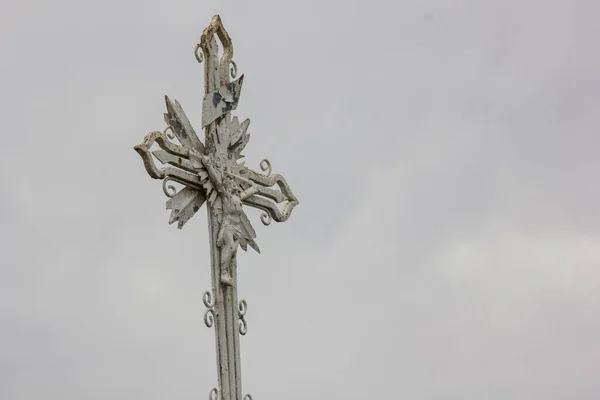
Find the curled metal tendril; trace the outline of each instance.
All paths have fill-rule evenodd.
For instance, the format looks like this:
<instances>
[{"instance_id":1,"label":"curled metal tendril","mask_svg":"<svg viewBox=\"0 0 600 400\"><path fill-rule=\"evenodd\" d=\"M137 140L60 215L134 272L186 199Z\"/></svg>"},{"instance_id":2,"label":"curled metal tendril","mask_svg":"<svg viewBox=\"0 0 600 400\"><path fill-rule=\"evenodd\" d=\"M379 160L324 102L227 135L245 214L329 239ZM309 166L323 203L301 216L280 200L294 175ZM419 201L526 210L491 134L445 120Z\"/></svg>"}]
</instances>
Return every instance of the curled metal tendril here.
<instances>
[{"instance_id":1,"label":"curled metal tendril","mask_svg":"<svg viewBox=\"0 0 600 400\"><path fill-rule=\"evenodd\" d=\"M204 314L204 319L205 325L209 328L211 328L213 326L214 322L214 311L211 307L210 309L207 309Z\"/></svg>"},{"instance_id":2,"label":"curled metal tendril","mask_svg":"<svg viewBox=\"0 0 600 400\"><path fill-rule=\"evenodd\" d=\"M246 335L247 331L247 322L244 320L246 319L240 319L239 322L239 332L242 336Z\"/></svg>"},{"instance_id":3,"label":"curled metal tendril","mask_svg":"<svg viewBox=\"0 0 600 400\"><path fill-rule=\"evenodd\" d=\"M163 132L169 139L174 140L176 137L172 126L168 125ZM170 131L170 133L167 132Z\"/></svg>"},{"instance_id":4,"label":"curled metal tendril","mask_svg":"<svg viewBox=\"0 0 600 400\"><path fill-rule=\"evenodd\" d=\"M267 176L270 176L272 173L272 167L270 161L267 159L263 159L260 163L260 167L262 171L265 171Z\"/></svg>"},{"instance_id":5,"label":"curled metal tendril","mask_svg":"<svg viewBox=\"0 0 600 400\"><path fill-rule=\"evenodd\" d=\"M247 310L247 304L245 300L240 300L238 305L239 325L239 333L244 336L247 332L247 323L244 317L245 317Z\"/></svg>"},{"instance_id":6,"label":"curled metal tendril","mask_svg":"<svg viewBox=\"0 0 600 400\"><path fill-rule=\"evenodd\" d=\"M215 400L219 399L219 391L217 388L213 388L209 393L209 400Z\"/></svg>"},{"instance_id":7,"label":"curled metal tendril","mask_svg":"<svg viewBox=\"0 0 600 400\"><path fill-rule=\"evenodd\" d=\"M215 303L212 299L212 295L211 291L206 291L203 295L203 301L204 305L208 308L210 308L214 307Z\"/></svg>"},{"instance_id":8,"label":"curled metal tendril","mask_svg":"<svg viewBox=\"0 0 600 400\"><path fill-rule=\"evenodd\" d=\"M203 54L201 50L201 46L199 42L195 47L194 51L194 55L199 64L203 62Z\"/></svg>"},{"instance_id":9,"label":"curled metal tendril","mask_svg":"<svg viewBox=\"0 0 600 400\"><path fill-rule=\"evenodd\" d=\"M246 315L247 311L247 303L244 299L240 300L238 305L239 317L242 318Z\"/></svg>"},{"instance_id":10,"label":"curled metal tendril","mask_svg":"<svg viewBox=\"0 0 600 400\"><path fill-rule=\"evenodd\" d=\"M171 197L175 196L176 193L177 195L177 189L172 185L167 185L168 182L171 181L184 185L187 183L175 177L169 176L168 176L163 179L162 189L166 196Z\"/></svg>"},{"instance_id":11,"label":"curled metal tendril","mask_svg":"<svg viewBox=\"0 0 600 400\"><path fill-rule=\"evenodd\" d=\"M250 394L246 394L245 396L244 394L243 400L253 400L252 396Z\"/></svg>"},{"instance_id":12,"label":"curled metal tendril","mask_svg":"<svg viewBox=\"0 0 600 400\"><path fill-rule=\"evenodd\" d=\"M214 312L214 307L215 303L212 299L212 294L210 291L206 291L203 296L203 302L207 309L204 314L204 319L205 325L209 328L213 326L214 322L215 315Z\"/></svg>"},{"instance_id":13,"label":"curled metal tendril","mask_svg":"<svg viewBox=\"0 0 600 400\"><path fill-rule=\"evenodd\" d=\"M169 177L165 177L162 184L163 191L166 196L171 198L177 194L177 190L176 190L175 186L166 184L170 181L175 181L171 178Z\"/></svg>"},{"instance_id":14,"label":"curled metal tendril","mask_svg":"<svg viewBox=\"0 0 600 400\"><path fill-rule=\"evenodd\" d=\"M264 212L261 215L261 222L266 226L270 225L272 221L272 217L268 213Z\"/></svg>"},{"instance_id":15,"label":"curled metal tendril","mask_svg":"<svg viewBox=\"0 0 600 400\"><path fill-rule=\"evenodd\" d=\"M230 73L232 78L235 79L237 76L237 65L232 59L230 62Z\"/></svg>"}]
</instances>

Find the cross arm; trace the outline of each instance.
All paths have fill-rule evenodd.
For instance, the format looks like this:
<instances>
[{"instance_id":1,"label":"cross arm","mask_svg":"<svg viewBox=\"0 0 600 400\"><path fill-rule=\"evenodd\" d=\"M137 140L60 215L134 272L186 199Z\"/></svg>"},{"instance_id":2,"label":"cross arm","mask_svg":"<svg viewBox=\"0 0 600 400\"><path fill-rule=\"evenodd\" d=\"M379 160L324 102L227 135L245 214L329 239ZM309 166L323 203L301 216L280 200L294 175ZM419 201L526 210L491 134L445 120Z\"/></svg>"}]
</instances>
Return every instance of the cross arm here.
<instances>
[{"instance_id":1,"label":"cross arm","mask_svg":"<svg viewBox=\"0 0 600 400\"><path fill-rule=\"evenodd\" d=\"M245 205L265 211L261 220L266 225L273 219L278 222L285 222L289 217L294 207L300 203L293 193L285 178L279 174L270 174L271 167L269 161L265 160L261 164L261 169L265 163L267 167L263 168L269 170L267 175L260 174L252 170L245 168L239 171L243 176L232 174L234 178L241 182L245 189L240 196ZM272 187L277 186L279 190Z\"/></svg>"},{"instance_id":2,"label":"cross arm","mask_svg":"<svg viewBox=\"0 0 600 400\"><path fill-rule=\"evenodd\" d=\"M269 225L271 218L277 222L285 222L289 217L293 208L299 203L288 202L284 205L283 210L279 209L276 204L271 201L255 195L249 197L242 202L247 205L259 209L266 212L261 219L264 225Z\"/></svg>"},{"instance_id":3,"label":"cross arm","mask_svg":"<svg viewBox=\"0 0 600 400\"><path fill-rule=\"evenodd\" d=\"M156 167L156 166L152 159L150 149L155 142L167 153L169 154L187 159L190 157L190 150L182 146L176 144L168 140L166 136L166 132L155 131L148 134L140 145L134 146L134 150L141 156L146 170L151 177L155 179L163 179L165 176L164 171Z\"/></svg>"},{"instance_id":4,"label":"cross arm","mask_svg":"<svg viewBox=\"0 0 600 400\"><path fill-rule=\"evenodd\" d=\"M250 197L259 191L259 190L256 186L252 185L247 189L241 192L240 197L242 201Z\"/></svg>"}]
</instances>

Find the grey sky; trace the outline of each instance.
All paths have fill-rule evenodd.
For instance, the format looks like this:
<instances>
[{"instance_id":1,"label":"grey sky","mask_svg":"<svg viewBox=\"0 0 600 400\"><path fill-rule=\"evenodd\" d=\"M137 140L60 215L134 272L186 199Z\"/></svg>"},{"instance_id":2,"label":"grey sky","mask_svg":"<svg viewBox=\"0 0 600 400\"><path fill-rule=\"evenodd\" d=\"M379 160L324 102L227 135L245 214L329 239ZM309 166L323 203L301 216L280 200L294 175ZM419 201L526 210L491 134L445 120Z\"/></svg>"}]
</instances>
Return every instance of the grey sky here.
<instances>
[{"instance_id":1,"label":"grey sky","mask_svg":"<svg viewBox=\"0 0 600 400\"><path fill-rule=\"evenodd\" d=\"M253 212L262 253L240 255L240 295L248 301L249 334L242 338L243 388L257 400L366 398L528 400L597 399L600 392L600 290L599 138L600 60L596 21L600 8L594 1L175 1L3 1L0 19L0 110L2 117L0 232L0 400L203 399L216 382L213 331L203 326L201 294L209 287L208 244L205 213L199 213L180 231L169 225L160 183L149 178L133 148L147 132L163 128L164 94L178 99L199 131L204 74L191 52L212 15L219 13L234 41L236 63L246 77L237 116L252 119L246 162L255 167L266 156L289 181L301 202L289 222L263 227Z\"/></svg>"}]
</instances>

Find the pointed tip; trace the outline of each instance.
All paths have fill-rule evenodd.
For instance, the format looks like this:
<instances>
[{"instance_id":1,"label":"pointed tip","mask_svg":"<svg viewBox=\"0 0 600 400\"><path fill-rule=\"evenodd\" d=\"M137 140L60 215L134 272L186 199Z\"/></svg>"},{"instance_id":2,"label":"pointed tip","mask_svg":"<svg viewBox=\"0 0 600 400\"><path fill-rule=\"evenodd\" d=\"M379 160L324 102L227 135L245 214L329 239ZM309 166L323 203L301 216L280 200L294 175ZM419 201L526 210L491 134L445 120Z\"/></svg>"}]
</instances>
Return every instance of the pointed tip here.
<instances>
[{"instance_id":1,"label":"pointed tip","mask_svg":"<svg viewBox=\"0 0 600 400\"><path fill-rule=\"evenodd\" d=\"M246 133L249 127L250 121L249 117L240 124L240 131L242 132L242 136Z\"/></svg>"},{"instance_id":2,"label":"pointed tip","mask_svg":"<svg viewBox=\"0 0 600 400\"><path fill-rule=\"evenodd\" d=\"M165 164L169 161L168 156L169 158L169 153L162 149L161 149L150 152L163 164Z\"/></svg>"},{"instance_id":3,"label":"pointed tip","mask_svg":"<svg viewBox=\"0 0 600 400\"><path fill-rule=\"evenodd\" d=\"M165 101L167 109L169 112L170 113L172 108L174 107L173 102L168 96L169 95L165 95Z\"/></svg>"}]
</instances>

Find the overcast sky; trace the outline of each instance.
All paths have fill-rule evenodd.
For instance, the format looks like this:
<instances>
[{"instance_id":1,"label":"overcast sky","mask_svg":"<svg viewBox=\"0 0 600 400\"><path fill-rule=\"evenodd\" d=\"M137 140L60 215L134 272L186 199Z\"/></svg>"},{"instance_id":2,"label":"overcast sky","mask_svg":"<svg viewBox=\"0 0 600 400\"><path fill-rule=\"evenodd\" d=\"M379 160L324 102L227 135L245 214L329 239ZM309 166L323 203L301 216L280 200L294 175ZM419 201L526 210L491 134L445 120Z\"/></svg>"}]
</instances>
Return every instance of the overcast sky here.
<instances>
[{"instance_id":1,"label":"overcast sky","mask_svg":"<svg viewBox=\"0 0 600 400\"><path fill-rule=\"evenodd\" d=\"M330 1L2 0L0 19L0 114L2 118L0 230L0 400L124 400L205 399L217 380L213 330L204 327L202 294L210 285L206 212L200 212L180 231L170 225L160 182L149 178L133 148L150 131L163 129L164 94L178 100L199 132L204 70L193 57L193 47L214 14L220 14L234 42L234 58L245 80L237 116L252 119L246 163L257 169L261 158L270 158L275 171L285 176L301 202L287 222L263 227L256 212L251 212L262 254L239 252L240 297L248 300L248 334L241 339L244 390L256 400L303 399L528 400L597 399L600 395L600 156L600 45L597 39L600 7L595 1Z\"/></svg>"}]
</instances>

